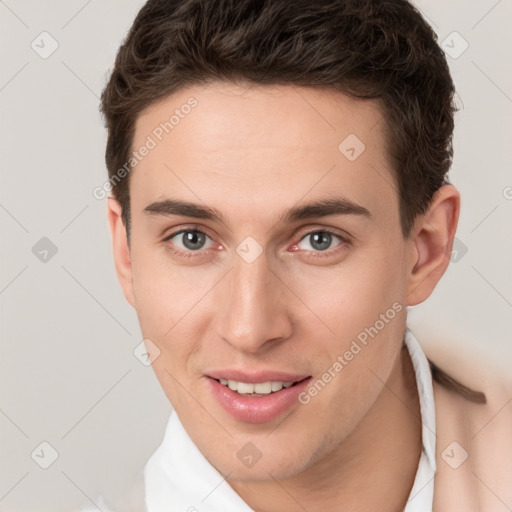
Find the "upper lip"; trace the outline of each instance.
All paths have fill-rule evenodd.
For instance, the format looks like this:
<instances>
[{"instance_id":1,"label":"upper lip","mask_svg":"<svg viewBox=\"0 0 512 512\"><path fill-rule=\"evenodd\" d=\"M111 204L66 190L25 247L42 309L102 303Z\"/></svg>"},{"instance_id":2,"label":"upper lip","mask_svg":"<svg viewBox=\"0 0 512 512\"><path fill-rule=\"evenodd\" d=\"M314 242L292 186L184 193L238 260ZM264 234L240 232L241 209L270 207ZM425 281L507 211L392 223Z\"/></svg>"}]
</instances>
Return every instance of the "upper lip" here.
<instances>
[{"instance_id":1,"label":"upper lip","mask_svg":"<svg viewBox=\"0 0 512 512\"><path fill-rule=\"evenodd\" d=\"M247 383L280 382L298 382L310 376L306 374L296 374L280 371L263 370L251 371L245 371L238 369L222 369L220 370L213 370L206 373L207 376L217 380L224 379Z\"/></svg>"}]
</instances>

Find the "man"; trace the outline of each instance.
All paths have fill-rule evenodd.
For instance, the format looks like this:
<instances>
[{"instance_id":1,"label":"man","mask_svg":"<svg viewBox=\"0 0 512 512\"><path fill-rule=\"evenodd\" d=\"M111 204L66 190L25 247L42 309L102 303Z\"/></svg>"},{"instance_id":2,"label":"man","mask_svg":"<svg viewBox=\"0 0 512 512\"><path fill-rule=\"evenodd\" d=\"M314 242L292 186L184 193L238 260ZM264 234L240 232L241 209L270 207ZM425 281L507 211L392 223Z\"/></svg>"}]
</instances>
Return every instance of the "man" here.
<instances>
[{"instance_id":1,"label":"man","mask_svg":"<svg viewBox=\"0 0 512 512\"><path fill-rule=\"evenodd\" d=\"M135 307L153 368L174 409L161 446L147 464L144 476L144 498L147 511L340 511L511 510L512 495L506 484L512 473L510 430L510 395L493 387L492 397L456 381L428 360L406 323L407 308L428 299L448 265L459 214L459 192L445 179L451 163L454 89L446 61L429 26L407 1L296 1L150 0L141 10L119 52L101 104L108 131L106 158L109 175L108 213L118 276L127 300Z\"/></svg>"}]
</instances>

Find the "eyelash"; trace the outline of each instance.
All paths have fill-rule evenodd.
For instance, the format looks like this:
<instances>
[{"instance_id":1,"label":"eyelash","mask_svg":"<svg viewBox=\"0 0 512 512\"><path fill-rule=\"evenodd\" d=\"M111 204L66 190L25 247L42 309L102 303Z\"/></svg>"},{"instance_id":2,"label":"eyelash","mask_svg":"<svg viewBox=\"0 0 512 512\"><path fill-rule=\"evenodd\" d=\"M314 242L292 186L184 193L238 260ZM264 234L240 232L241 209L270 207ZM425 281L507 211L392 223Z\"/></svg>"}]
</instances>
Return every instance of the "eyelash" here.
<instances>
[{"instance_id":1,"label":"eyelash","mask_svg":"<svg viewBox=\"0 0 512 512\"><path fill-rule=\"evenodd\" d=\"M351 245L351 240L347 237L345 237L328 229L317 229L305 233L300 237L299 241L293 244L294 247L307 237L317 233L327 233L335 238L339 239L340 243L332 249L328 249L324 251L313 251L313 258L319 258L332 256L338 252L338 251ZM208 234L201 230L193 227L183 228L172 233L162 240L163 242L167 242L178 235L185 233L197 233L205 235L207 238L211 239ZM204 256L204 251L200 250L194 251L184 251L171 248L173 255L187 258L200 257Z\"/></svg>"}]
</instances>

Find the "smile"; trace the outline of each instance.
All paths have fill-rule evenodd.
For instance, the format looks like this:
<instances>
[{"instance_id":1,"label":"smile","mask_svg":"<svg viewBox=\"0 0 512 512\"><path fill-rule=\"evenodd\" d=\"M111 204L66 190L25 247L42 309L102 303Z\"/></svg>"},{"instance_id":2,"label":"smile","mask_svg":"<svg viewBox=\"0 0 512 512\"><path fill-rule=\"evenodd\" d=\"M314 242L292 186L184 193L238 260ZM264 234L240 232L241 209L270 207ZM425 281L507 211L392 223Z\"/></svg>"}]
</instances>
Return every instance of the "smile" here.
<instances>
[{"instance_id":1,"label":"smile","mask_svg":"<svg viewBox=\"0 0 512 512\"><path fill-rule=\"evenodd\" d=\"M233 418L239 421L249 423L264 423L275 419L299 404L298 396L307 388L312 377L310 376L297 381L268 381L253 383L222 378L206 377L206 381L213 399Z\"/></svg>"},{"instance_id":2,"label":"smile","mask_svg":"<svg viewBox=\"0 0 512 512\"><path fill-rule=\"evenodd\" d=\"M278 382L270 381L259 383L248 383L225 379L220 378L218 381L225 386L241 395L245 395L253 397L259 397L280 391L284 388L291 387L298 382Z\"/></svg>"}]
</instances>

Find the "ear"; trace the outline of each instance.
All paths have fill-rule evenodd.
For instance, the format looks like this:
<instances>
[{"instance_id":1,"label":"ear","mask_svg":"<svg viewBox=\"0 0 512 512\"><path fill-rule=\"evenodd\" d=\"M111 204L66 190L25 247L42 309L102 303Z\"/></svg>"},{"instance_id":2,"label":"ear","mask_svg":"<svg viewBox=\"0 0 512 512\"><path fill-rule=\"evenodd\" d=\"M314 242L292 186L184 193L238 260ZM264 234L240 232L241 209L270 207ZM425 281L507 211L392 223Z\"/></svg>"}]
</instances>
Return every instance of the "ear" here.
<instances>
[{"instance_id":1,"label":"ear","mask_svg":"<svg viewBox=\"0 0 512 512\"><path fill-rule=\"evenodd\" d=\"M118 279L121 285L125 297L130 304L135 307L131 259L129 246L126 231L122 217L122 209L120 203L110 195L107 200L107 213L112 239L114 260Z\"/></svg>"},{"instance_id":2,"label":"ear","mask_svg":"<svg viewBox=\"0 0 512 512\"><path fill-rule=\"evenodd\" d=\"M410 267L408 276L406 300L408 306L414 306L424 301L430 296L438 282L444 273L450 261L453 243L458 221L460 209L460 195L456 188L451 185L444 185L437 191L427 212L417 218L411 233Z\"/></svg>"}]
</instances>

